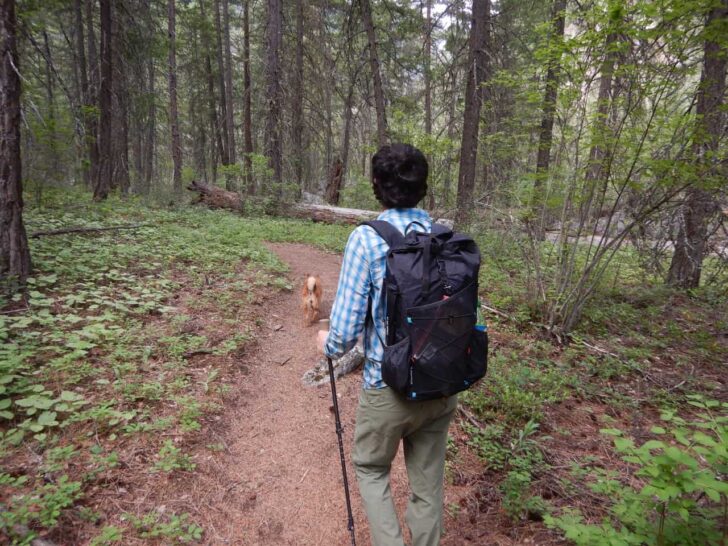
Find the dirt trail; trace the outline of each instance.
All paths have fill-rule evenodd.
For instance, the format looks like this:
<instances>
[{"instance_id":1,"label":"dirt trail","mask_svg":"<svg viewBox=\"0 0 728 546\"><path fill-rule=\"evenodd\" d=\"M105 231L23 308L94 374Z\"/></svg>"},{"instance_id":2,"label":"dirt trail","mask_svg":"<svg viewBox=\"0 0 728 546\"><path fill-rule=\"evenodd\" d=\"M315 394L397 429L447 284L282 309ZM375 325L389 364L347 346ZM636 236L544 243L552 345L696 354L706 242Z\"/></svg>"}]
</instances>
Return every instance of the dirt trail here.
<instances>
[{"instance_id":1,"label":"dirt trail","mask_svg":"<svg viewBox=\"0 0 728 546\"><path fill-rule=\"evenodd\" d=\"M348 543L344 497L329 385L316 388L302 386L301 377L319 358L316 347L317 330L328 328L326 323L304 326L300 309L299 285L305 273L320 274L324 288L324 301L321 316L328 317L338 279L341 257L302 245L268 245L290 268L289 278L294 282L294 290L282 294L266 303L266 313L255 349L244 358L249 370L237 408L223 416L228 425L224 435L227 451L216 458L214 475L206 477L217 482L216 492L204 500L206 519L203 523L209 544L251 545L256 544L335 545ZM337 382L355 516L358 543L367 544L369 539L349 458L361 375L355 372ZM400 468L397 484L402 484ZM201 487L210 491L208 483Z\"/></svg>"},{"instance_id":2,"label":"dirt trail","mask_svg":"<svg viewBox=\"0 0 728 546\"><path fill-rule=\"evenodd\" d=\"M260 544L333 546L349 544L342 480L329 384L314 388L302 385L301 376L320 359L316 346L317 330L329 328L327 322L305 327L300 309L300 285L306 272L320 275L324 286L324 301L321 316L328 317L338 281L341 257L298 244L272 244L268 247L290 266L289 278L294 282L294 290L275 297L265 304L266 315L255 348L246 355L242 364L249 370L234 407L220 417L226 451L203 460L192 482L182 486L194 499L196 518L204 527L208 544L256 545ZM337 385L358 545L369 545L369 535L350 458L361 379L361 370L337 380ZM408 494L406 474L400 449L392 469L392 490L402 522ZM443 539L443 544L461 544L467 540L454 529ZM458 487L447 486L445 504L458 500Z\"/></svg>"}]
</instances>

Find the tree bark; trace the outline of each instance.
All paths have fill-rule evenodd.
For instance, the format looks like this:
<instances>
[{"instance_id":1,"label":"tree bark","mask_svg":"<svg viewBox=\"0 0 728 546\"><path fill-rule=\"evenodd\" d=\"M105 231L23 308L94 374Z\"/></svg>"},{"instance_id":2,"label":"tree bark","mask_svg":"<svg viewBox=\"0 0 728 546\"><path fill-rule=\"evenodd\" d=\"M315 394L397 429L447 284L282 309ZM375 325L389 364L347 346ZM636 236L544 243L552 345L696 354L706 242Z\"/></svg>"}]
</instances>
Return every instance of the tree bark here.
<instances>
[{"instance_id":1,"label":"tree bark","mask_svg":"<svg viewBox=\"0 0 728 546\"><path fill-rule=\"evenodd\" d=\"M95 0L86 0L86 18L88 57L89 90L88 97L88 126L86 138L89 151L89 187L93 189L98 178L99 162L99 153L98 130L99 116L96 110L99 96L99 66L93 15L96 2Z\"/></svg>"},{"instance_id":2,"label":"tree bark","mask_svg":"<svg viewBox=\"0 0 728 546\"><path fill-rule=\"evenodd\" d=\"M282 193L282 153L281 130L281 79L280 54L282 41L281 24L281 0L268 0L266 37L267 59L267 99L268 103L265 136L266 134L266 154L268 158L270 167L273 171L273 180L276 185L276 192L280 197Z\"/></svg>"},{"instance_id":3,"label":"tree bark","mask_svg":"<svg viewBox=\"0 0 728 546\"><path fill-rule=\"evenodd\" d=\"M227 104L225 80L225 70L223 54L220 4L220 0L214 0L214 18L216 34L216 54L218 69L218 81L220 94L221 122L224 146L221 150L221 161L224 166L230 164L229 135L230 129L228 125Z\"/></svg>"},{"instance_id":4,"label":"tree bark","mask_svg":"<svg viewBox=\"0 0 728 546\"><path fill-rule=\"evenodd\" d=\"M375 31L372 14L371 7L369 0L361 0L362 21L367 35L369 52L370 69L373 82L375 100L377 123L377 135L379 148L386 145L389 139L384 94L380 71L379 61Z\"/></svg>"},{"instance_id":5,"label":"tree bark","mask_svg":"<svg viewBox=\"0 0 728 546\"><path fill-rule=\"evenodd\" d=\"M90 105L89 96L89 88L86 61L82 7L82 0L74 0L74 13L77 63L79 71L81 94L81 119L83 120L84 144L86 144L91 132L89 115L87 111ZM85 187L90 187L90 174L88 166L84 166L82 173Z\"/></svg>"},{"instance_id":6,"label":"tree bark","mask_svg":"<svg viewBox=\"0 0 728 546\"><path fill-rule=\"evenodd\" d=\"M240 195L235 192L225 190L216 186L209 185L196 181L192 181L187 187L188 190L198 193L198 197L193 203L201 203L213 209L221 208L238 212L242 210L242 201Z\"/></svg>"},{"instance_id":7,"label":"tree bark","mask_svg":"<svg viewBox=\"0 0 728 546\"><path fill-rule=\"evenodd\" d=\"M230 164L236 164L235 132L234 119L232 71L232 57L230 37L229 8L229 4L228 0L223 0L223 33L225 60L225 91L226 113L228 160ZM226 189L233 189L229 187Z\"/></svg>"},{"instance_id":8,"label":"tree bark","mask_svg":"<svg viewBox=\"0 0 728 546\"><path fill-rule=\"evenodd\" d=\"M156 124L156 94L155 90L156 74L154 59L150 57L147 68L148 76L148 94L149 108L147 118L145 136L144 155L144 194L148 193L151 187L151 182L154 176L155 170Z\"/></svg>"},{"instance_id":9,"label":"tree bark","mask_svg":"<svg viewBox=\"0 0 728 546\"><path fill-rule=\"evenodd\" d=\"M45 56L45 67L46 91L48 106L47 124L49 132L49 149L51 161L49 171L49 178L56 180L61 176L60 167L61 167L58 153L58 149L56 127L56 115L54 85L53 80L51 50L47 30L44 28L43 33Z\"/></svg>"},{"instance_id":10,"label":"tree bark","mask_svg":"<svg viewBox=\"0 0 728 546\"><path fill-rule=\"evenodd\" d=\"M249 16L249 8L250 0L244 0L243 24L244 42L244 57L243 61L244 79L244 119L243 128L244 132L245 174L245 182L249 196L255 194L255 182L252 171L252 156L253 152L252 133L252 112L251 107L252 89L250 63L250 39Z\"/></svg>"},{"instance_id":11,"label":"tree bark","mask_svg":"<svg viewBox=\"0 0 728 546\"><path fill-rule=\"evenodd\" d=\"M101 38L100 53L100 72L99 105L100 114L99 123L99 167L94 186L93 196L95 201L105 200L110 190L112 175L112 110L111 106L112 100L113 69L112 58L112 29L111 0L100 0L100 34Z\"/></svg>"},{"instance_id":12,"label":"tree bark","mask_svg":"<svg viewBox=\"0 0 728 546\"><path fill-rule=\"evenodd\" d=\"M178 116L177 85L176 50L176 9L175 0L168 0L168 38L169 42L168 67L169 104L170 118L171 144L171 153L173 161L173 190L175 194L180 195L182 188L181 174L182 164L182 158L179 129Z\"/></svg>"},{"instance_id":13,"label":"tree bark","mask_svg":"<svg viewBox=\"0 0 728 546\"><path fill-rule=\"evenodd\" d=\"M544 239L544 219L545 212L543 208L545 200L544 185L548 177L553 134L553 128L558 91L561 56L561 46L564 38L566 0L554 0L551 17L553 26L549 43L549 52L542 109L542 117L540 126L535 178L533 187L532 210L539 218L536 223L535 232L536 237L540 240Z\"/></svg>"},{"instance_id":14,"label":"tree bark","mask_svg":"<svg viewBox=\"0 0 728 546\"><path fill-rule=\"evenodd\" d=\"M606 184L605 177L607 173L605 167L609 159L610 150L609 145L605 145L605 138L610 129L608 121L610 108L612 104L611 95L613 75L617 57L617 52L614 45L620 35L613 29L607 36L604 49L605 56L600 69L600 83L597 100L597 110L592 126L592 142L588 162L586 167L585 180L584 198L581 202L579 216L581 226L585 225L592 211L592 207L597 186Z\"/></svg>"},{"instance_id":15,"label":"tree bark","mask_svg":"<svg viewBox=\"0 0 728 546\"><path fill-rule=\"evenodd\" d=\"M728 0L724 0L710 10L705 24L704 62L697 94L696 119L696 131L693 138L693 151L698 180L711 182L721 176L718 152L720 139L725 129L724 116L722 111L728 56L728 52L714 36L728 23ZM683 289L698 288L700 281L708 236L708 226L712 217L720 210L713 193L703 187L694 184L687 191L678 218L678 234L668 276L668 284Z\"/></svg>"},{"instance_id":16,"label":"tree bark","mask_svg":"<svg viewBox=\"0 0 728 546\"><path fill-rule=\"evenodd\" d=\"M425 96L425 135L432 135L432 103L431 80L432 35L432 19L431 14L432 4L432 0L425 0L426 7L426 11L424 35L424 74Z\"/></svg>"},{"instance_id":17,"label":"tree bark","mask_svg":"<svg viewBox=\"0 0 728 546\"><path fill-rule=\"evenodd\" d=\"M20 125L21 121L20 100L21 89L18 68L18 59L16 38L17 28L14 0L4 0L0 5L0 136L0 215L0 280L4 284L11 280L24 284L31 270L30 254L22 216L23 207L20 138Z\"/></svg>"},{"instance_id":18,"label":"tree bark","mask_svg":"<svg viewBox=\"0 0 728 546\"><path fill-rule=\"evenodd\" d=\"M456 219L458 223L468 222L472 206L477 156L479 124L482 99L482 93L480 89L485 80L486 46L488 41L490 10L490 0L473 0L473 6L472 23L470 31L469 67L466 88L463 128L458 184L457 205L457 214Z\"/></svg>"},{"instance_id":19,"label":"tree bark","mask_svg":"<svg viewBox=\"0 0 728 546\"><path fill-rule=\"evenodd\" d=\"M303 119L304 68L303 63L303 21L304 15L303 4L303 0L296 0L296 43L295 72L293 96L292 121L292 136L294 151L294 177L298 188L299 196L304 187L303 182L303 162L304 158L303 141L304 124Z\"/></svg>"},{"instance_id":20,"label":"tree bark","mask_svg":"<svg viewBox=\"0 0 728 546\"><path fill-rule=\"evenodd\" d=\"M205 72L207 83L207 104L209 116L211 133L211 169L213 181L217 179L217 169L218 159L223 162L224 151L225 147L223 141L223 128L219 120L215 100L215 80L211 60L209 43L211 38L204 25L202 33L202 39L204 43ZM201 18L206 24L207 18L205 11L205 0L200 0L199 5Z\"/></svg>"},{"instance_id":21,"label":"tree bark","mask_svg":"<svg viewBox=\"0 0 728 546\"><path fill-rule=\"evenodd\" d=\"M342 183L343 171L343 163L341 159L337 158L331 167L325 195L325 199L329 204L336 205L338 204L340 196L340 191Z\"/></svg>"}]
</instances>

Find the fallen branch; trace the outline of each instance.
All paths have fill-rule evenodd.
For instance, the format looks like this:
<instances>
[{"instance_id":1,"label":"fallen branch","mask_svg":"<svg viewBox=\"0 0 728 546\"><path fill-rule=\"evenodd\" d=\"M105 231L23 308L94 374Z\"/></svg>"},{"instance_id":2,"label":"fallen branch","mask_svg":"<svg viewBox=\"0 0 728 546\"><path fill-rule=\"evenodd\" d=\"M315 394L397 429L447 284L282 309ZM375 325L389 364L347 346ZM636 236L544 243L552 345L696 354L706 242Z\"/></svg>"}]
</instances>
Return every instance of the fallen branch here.
<instances>
[{"instance_id":1,"label":"fallen branch","mask_svg":"<svg viewBox=\"0 0 728 546\"><path fill-rule=\"evenodd\" d=\"M490 312L507 320L514 322L516 322L515 318L504 313L498 310L481 303L481 307L485 310Z\"/></svg>"},{"instance_id":2,"label":"fallen branch","mask_svg":"<svg viewBox=\"0 0 728 546\"><path fill-rule=\"evenodd\" d=\"M463 406L459 404L458 408L458 412L473 426L479 429L483 429L484 425L479 421Z\"/></svg>"},{"instance_id":3,"label":"fallen branch","mask_svg":"<svg viewBox=\"0 0 728 546\"><path fill-rule=\"evenodd\" d=\"M76 227L65 228L56 230L40 231L30 234L30 238L38 238L42 236L49 236L74 233L98 232L105 231L129 229L138 229L144 227L153 227L153 224L129 224L127 225L113 226L92 228Z\"/></svg>"}]
</instances>

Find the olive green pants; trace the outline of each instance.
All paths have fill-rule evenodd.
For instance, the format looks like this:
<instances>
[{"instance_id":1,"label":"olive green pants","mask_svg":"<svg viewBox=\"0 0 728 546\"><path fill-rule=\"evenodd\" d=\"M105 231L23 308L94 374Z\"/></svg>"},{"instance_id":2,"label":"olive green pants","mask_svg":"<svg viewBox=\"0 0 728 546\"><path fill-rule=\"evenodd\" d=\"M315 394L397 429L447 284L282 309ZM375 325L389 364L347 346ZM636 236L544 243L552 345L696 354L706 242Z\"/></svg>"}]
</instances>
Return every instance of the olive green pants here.
<instances>
[{"instance_id":1,"label":"olive green pants","mask_svg":"<svg viewBox=\"0 0 728 546\"><path fill-rule=\"evenodd\" d=\"M362 390L358 408L352 459L370 526L371 541L374 546L403 546L404 542L391 494L389 473L401 439L404 445L404 455L411 493L405 519L411 533L414 546L438 546L443 527L443 486L448 427L457 405L457 396L443 399L419 402L408 402L389 388Z\"/></svg>"}]
</instances>

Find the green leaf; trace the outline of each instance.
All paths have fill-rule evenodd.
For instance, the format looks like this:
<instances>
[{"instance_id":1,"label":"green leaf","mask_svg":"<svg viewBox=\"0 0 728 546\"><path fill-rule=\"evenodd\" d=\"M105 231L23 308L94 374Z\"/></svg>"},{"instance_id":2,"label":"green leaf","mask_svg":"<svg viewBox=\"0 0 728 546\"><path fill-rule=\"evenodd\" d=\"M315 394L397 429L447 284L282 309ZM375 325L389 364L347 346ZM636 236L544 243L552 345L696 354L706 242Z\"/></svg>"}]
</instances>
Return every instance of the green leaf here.
<instances>
[{"instance_id":1,"label":"green leaf","mask_svg":"<svg viewBox=\"0 0 728 546\"><path fill-rule=\"evenodd\" d=\"M55 426L59 424L56 420L57 413L54 411L45 411L38 416L37 423L46 427Z\"/></svg>"},{"instance_id":2,"label":"green leaf","mask_svg":"<svg viewBox=\"0 0 728 546\"><path fill-rule=\"evenodd\" d=\"M12 401L9 397L4 399L0 399L0 410L4 410L10 407Z\"/></svg>"},{"instance_id":3,"label":"green leaf","mask_svg":"<svg viewBox=\"0 0 728 546\"><path fill-rule=\"evenodd\" d=\"M15 404L21 407L35 408L43 410L48 409L53 405L54 401L50 398L44 396L36 395L32 395L32 396L16 400Z\"/></svg>"},{"instance_id":4,"label":"green leaf","mask_svg":"<svg viewBox=\"0 0 728 546\"><path fill-rule=\"evenodd\" d=\"M667 432L666 431L663 427L655 426L650 429L650 431L654 434L664 434Z\"/></svg>"}]
</instances>

